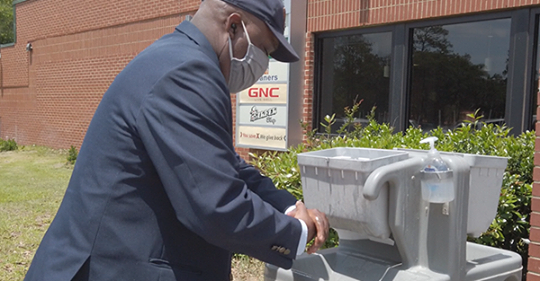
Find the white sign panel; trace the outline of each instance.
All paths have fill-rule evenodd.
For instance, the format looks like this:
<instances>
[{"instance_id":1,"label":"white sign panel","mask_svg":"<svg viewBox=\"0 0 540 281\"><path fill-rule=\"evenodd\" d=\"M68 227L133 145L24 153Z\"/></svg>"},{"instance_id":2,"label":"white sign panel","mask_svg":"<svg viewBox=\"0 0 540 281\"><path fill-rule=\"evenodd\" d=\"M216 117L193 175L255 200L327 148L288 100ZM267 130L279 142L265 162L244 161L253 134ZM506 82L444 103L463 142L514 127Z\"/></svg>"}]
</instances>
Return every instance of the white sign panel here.
<instances>
[{"instance_id":1,"label":"white sign panel","mask_svg":"<svg viewBox=\"0 0 540 281\"><path fill-rule=\"evenodd\" d=\"M287 149L287 143L286 139L287 133L286 128L272 128L264 127L242 126L237 127L238 132L237 143L241 145L260 147L282 149Z\"/></svg>"},{"instance_id":2,"label":"white sign panel","mask_svg":"<svg viewBox=\"0 0 540 281\"><path fill-rule=\"evenodd\" d=\"M269 65L268 69L265 73L258 81L258 83L287 83L288 81L288 75L289 65L286 63L281 62L273 60L269 61Z\"/></svg>"},{"instance_id":3,"label":"white sign panel","mask_svg":"<svg viewBox=\"0 0 540 281\"><path fill-rule=\"evenodd\" d=\"M287 124L287 107L284 105L240 105L237 113L240 126L241 125L265 125L270 126L285 127Z\"/></svg>"}]
</instances>

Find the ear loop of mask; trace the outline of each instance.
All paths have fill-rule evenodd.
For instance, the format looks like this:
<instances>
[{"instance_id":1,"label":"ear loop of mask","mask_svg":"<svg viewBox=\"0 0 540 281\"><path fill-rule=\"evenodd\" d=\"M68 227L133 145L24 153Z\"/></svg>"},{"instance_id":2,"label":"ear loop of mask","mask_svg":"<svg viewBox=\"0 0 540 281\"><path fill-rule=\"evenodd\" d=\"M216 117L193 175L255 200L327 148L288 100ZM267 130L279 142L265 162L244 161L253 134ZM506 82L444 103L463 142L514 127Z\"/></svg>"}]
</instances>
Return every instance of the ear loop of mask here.
<instances>
[{"instance_id":1,"label":"ear loop of mask","mask_svg":"<svg viewBox=\"0 0 540 281\"><path fill-rule=\"evenodd\" d=\"M231 59L241 60L245 59L245 55L243 59L238 59L233 57L232 46L232 41L229 35L229 50ZM248 41L248 51L251 44L250 38L244 23L242 20L241 22ZM247 51L246 54L247 56Z\"/></svg>"}]
</instances>

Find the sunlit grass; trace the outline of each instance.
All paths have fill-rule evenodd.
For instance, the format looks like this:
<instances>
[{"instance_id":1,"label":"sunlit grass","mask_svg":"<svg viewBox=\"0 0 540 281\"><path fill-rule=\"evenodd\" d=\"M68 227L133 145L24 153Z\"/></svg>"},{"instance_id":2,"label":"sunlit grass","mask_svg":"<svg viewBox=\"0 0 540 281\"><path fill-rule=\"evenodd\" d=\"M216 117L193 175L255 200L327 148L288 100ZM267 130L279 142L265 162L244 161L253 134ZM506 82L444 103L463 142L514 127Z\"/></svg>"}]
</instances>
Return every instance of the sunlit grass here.
<instances>
[{"instance_id":1,"label":"sunlit grass","mask_svg":"<svg viewBox=\"0 0 540 281\"><path fill-rule=\"evenodd\" d=\"M264 280L263 274L264 268L264 263L254 258L248 256L242 255L235 255L235 256L232 262L232 271L234 280L249 281L260 281Z\"/></svg>"},{"instance_id":2,"label":"sunlit grass","mask_svg":"<svg viewBox=\"0 0 540 281\"><path fill-rule=\"evenodd\" d=\"M64 193L72 171L72 167L66 164L66 154L61 151L56 151L41 147L32 147L13 151L0 153L0 280L22 280L26 272L37 247L56 212Z\"/></svg>"},{"instance_id":3,"label":"sunlit grass","mask_svg":"<svg viewBox=\"0 0 540 281\"><path fill-rule=\"evenodd\" d=\"M23 279L40 242L55 215L63 196L72 172L72 166L67 163L67 152L53 150L42 147L26 147L16 151L0 152L0 281L19 281ZM233 259L233 273L235 280L252 281L263 280L262 274L263 266L262 262L245 256L241 256Z\"/></svg>"}]
</instances>

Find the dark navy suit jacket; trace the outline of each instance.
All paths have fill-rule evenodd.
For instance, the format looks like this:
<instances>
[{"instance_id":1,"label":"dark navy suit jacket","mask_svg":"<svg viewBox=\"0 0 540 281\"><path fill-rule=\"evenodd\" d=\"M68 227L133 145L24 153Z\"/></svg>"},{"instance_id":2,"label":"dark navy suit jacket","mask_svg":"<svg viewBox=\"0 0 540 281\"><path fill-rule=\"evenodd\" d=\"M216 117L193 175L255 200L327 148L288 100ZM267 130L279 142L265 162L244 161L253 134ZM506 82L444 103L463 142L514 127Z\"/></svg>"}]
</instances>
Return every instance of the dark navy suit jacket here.
<instances>
[{"instance_id":1,"label":"dark navy suit jacket","mask_svg":"<svg viewBox=\"0 0 540 281\"><path fill-rule=\"evenodd\" d=\"M191 22L182 22L173 33L162 37L134 58L117 77L103 97L89 127L63 201L54 220L43 239L26 276L26 281L109 280L203 280L229 280L231 252L243 253L282 267L289 268L295 255L301 233L301 226L298 220L282 214L286 208L295 204L296 199L286 191L278 191L269 179L247 164L235 153L232 136L232 114L230 96L224 77L220 71L217 56L203 34Z\"/></svg>"}]
</instances>

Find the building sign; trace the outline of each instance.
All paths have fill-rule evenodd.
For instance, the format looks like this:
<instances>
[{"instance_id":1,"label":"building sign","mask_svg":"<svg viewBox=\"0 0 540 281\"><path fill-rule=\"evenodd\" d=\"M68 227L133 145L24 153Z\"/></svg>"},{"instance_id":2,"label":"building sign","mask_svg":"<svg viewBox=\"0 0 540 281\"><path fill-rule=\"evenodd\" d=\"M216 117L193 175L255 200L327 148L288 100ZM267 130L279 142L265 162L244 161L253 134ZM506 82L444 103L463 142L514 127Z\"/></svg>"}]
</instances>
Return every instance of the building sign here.
<instances>
[{"instance_id":1,"label":"building sign","mask_svg":"<svg viewBox=\"0 0 540 281\"><path fill-rule=\"evenodd\" d=\"M302 97L300 92L303 88L303 67L304 63L302 59L293 67L289 64L270 59L268 69L253 86L237 94L236 121L236 147L243 147L276 150L285 150L291 145L301 143L301 128L299 128L299 116L302 112ZM306 0L283 0L286 12L285 35L300 56L304 53L305 44ZM291 91L295 91L295 95L291 96ZM291 18L291 10L294 16Z\"/></svg>"},{"instance_id":2,"label":"building sign","mask_svg":"<svg viewBox=\"0 0 540 281\"><path fill-rule=\"evenodd\" d=\"M283 127L286 127L287 123L287 107L284 105L265 105L258 104L254 105L239 105L238 117L238 121L239 125L256 126Z\"/></svg>"},{"instance_id":3,"label":"building sign","mask_svg":"<svg viewBox=\"0 0 540 281\"><path fill-rule=\"evenodd\" d=\"M288 79L289 71L288 64L273 60L272 59L269 63L268 71L258 80L258 83L269 83L267 82L274 83L276 82L281 83L287 83Z\"/></svg>"},{"instance_id":4,"label":"building sign","mask_svg":"<svg viewBox=\"0 0 540 281\"><path fill-rule=\"evenodd\" d=\"M249 88L239 93L240 104L248 103L271 104L287 104L287 84L275 84L257 83L250 88Z\"/></svg>"},{"instance_id":5,"label":"building sign","mask_svg":"<svg viewBox=\"0 0 540 281\"><path fill-rule=\"evenodd\" d=\"M288 99L288 84L264 83L259 82L238 94L237 104L237 122L236 145L242 147L246 147L283 150L287 148L287 133L288 111L287 103Z\"/></svg>"},{"instance_id":6,"label":"building sign","mask_svg":"<svg viewBox=\"0 0 540 281\"><path fill-rule=\"evenodd\" d=\"M238 138L237 142L245 145L257 147L271 148L278 149L282 149L287 142L287 133L286 128L270 128L262 127L242 126L237 127L237 138Z\"/></svg>"}]
</instances>

